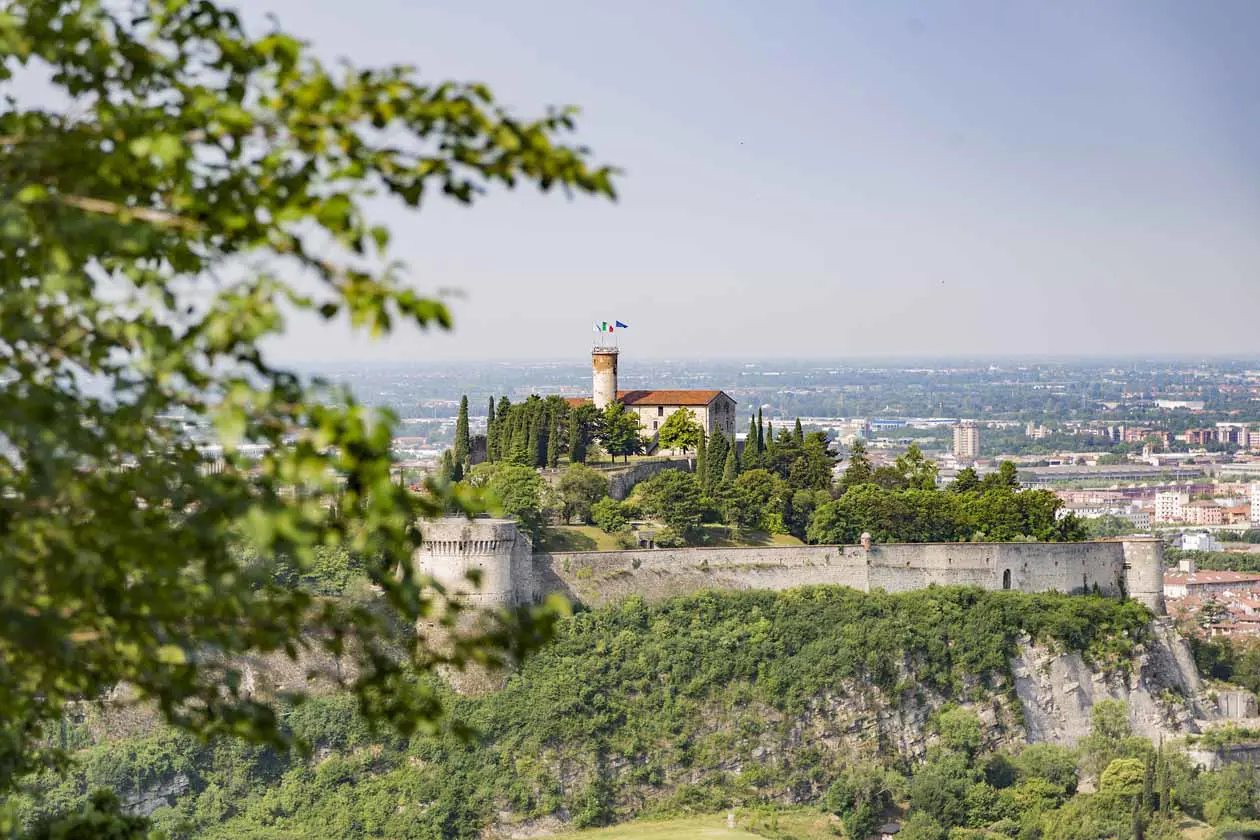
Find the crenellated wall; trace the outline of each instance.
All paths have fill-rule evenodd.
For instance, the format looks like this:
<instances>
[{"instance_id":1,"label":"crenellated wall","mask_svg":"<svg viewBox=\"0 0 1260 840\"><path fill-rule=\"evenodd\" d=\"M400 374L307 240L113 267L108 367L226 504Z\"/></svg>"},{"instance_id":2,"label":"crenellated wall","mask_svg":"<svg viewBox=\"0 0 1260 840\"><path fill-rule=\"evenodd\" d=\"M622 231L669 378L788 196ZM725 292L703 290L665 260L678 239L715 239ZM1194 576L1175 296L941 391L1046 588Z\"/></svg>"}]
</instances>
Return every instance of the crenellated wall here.
<instances>
[{"instance_id":1,"label":"crenellated wall","mask_svg":"<svg viewBox=\"0 0 1260 840\"><path fill-rule=\"evenodd\" d=\"M1098 593L1113 597L1135 597L1158 614L1163 613L1163 544L1155 538L1073 543L986 543L874 544L870 546L777 546L767 547L656 549L603 552L533 554L529 542L509 520L457 519L425 524L426 544L417 555L418 568L485 606L510 606L535 602L555 591L594 606L634 595L653 600L710 589L786 589L809 584L835 584L862 590L908 591L934 585L972 585L993 590L1009 589L1027 592ZM481 589L471 588L464 576L474 568L484 576Z\"/></svg>"}]
</instances>

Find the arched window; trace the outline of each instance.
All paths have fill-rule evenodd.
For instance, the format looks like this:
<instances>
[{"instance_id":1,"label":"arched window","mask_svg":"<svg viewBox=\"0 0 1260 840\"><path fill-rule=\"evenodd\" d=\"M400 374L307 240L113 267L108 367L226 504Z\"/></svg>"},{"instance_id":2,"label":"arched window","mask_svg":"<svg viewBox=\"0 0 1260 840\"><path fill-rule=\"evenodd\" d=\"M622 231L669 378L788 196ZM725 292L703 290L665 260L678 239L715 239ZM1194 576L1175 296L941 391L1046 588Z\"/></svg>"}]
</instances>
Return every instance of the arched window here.
<instances>
[{"instance_id":1,"label":"arched window","mask_svg":"<svg viewBox=\"0 0 1260 840\"><path fill-rule=\"evenodd\" d=\"M1008 591L1011 587L1011 571L1008 569L1003 572L1003 589Z\"/></svg>"}]
</instances>

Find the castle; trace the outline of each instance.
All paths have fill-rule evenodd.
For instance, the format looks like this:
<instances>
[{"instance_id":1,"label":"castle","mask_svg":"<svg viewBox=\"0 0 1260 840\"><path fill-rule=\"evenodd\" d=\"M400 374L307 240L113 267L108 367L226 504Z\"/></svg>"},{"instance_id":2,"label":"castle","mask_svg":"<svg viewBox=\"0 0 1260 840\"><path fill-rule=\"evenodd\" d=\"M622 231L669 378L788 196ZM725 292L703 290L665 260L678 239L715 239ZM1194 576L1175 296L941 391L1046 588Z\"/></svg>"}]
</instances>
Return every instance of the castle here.
<instances>
[{"instance_id":1,"label":"castle","mask_svg":"<svg viewBox=\"0 0 1260 840\"><path fill-rule=\"evenodd\" d=\"M475 608L507 608L537 603L554 592L591 607L633 596L653 600L707 590L786 589L813 584L845 585L862 591L904 592L934 585L971 585L985 589L1029 592L1096 593L1116 598L1134 598L1160 616L1165 613L1163 594L1163 543L1155 537L1072 543L952 543L912 544L812 545L723 548L645 549L600 552L538 553L513 520L451 517L423 523L424 541L413 558L418 572L431 576L449 592L461 594ZM600 409L617 399L637 414L645 433L654 434L667 416L680 408L688 409L709 435L718 431L734 439L736 402L720 390L621 391L617 386L618 348L596 345L593 351L593 404ZM471 585L470 574L479 579L479 586Z\"/></svg>"},{"instance_id":2,"label":"castle","mask_svg":"<svg viewBox=\"0 0 1260 840\"><path fill-rule=\"evenodd\" d=\"M706 590L785 589L812 584L845 585L864 591L902 592L937 585L971 585L986 589L1031 592L1098 593L1111 597L1136 599L1157 614L1163 614L1163 542L1152 537L1075 543L962 543L774 546L739 548L691 548L538 554L513 520L451 518L423 523L425 541L414 557L418 572L432 576L452 592L462 592L473 605L488 608L520 606L538 602L553 592L592 606L632 596L653 600ZM469 584L468 573L480 574L480 588Z\"/></svg>"},{"instance_id":3,"label":"castle","mask_svg":"<svg viewBox=\"0 0 1260 840\"><path fill-rule=\"evenodd\" d=\"M618 369L619 347L596 345L592 351L592 366L593 378L592 399L576 398L568 400L573 405L591 402L600 410L613 401L618 401L638 417L642 430L650 439L654 439L660 427L671 414L680 409L688 410L707 436L720 433L733 440L735 435L735 401L723 391L674 389L660 390L618 390Z\"/></svg>"}]
</instances>

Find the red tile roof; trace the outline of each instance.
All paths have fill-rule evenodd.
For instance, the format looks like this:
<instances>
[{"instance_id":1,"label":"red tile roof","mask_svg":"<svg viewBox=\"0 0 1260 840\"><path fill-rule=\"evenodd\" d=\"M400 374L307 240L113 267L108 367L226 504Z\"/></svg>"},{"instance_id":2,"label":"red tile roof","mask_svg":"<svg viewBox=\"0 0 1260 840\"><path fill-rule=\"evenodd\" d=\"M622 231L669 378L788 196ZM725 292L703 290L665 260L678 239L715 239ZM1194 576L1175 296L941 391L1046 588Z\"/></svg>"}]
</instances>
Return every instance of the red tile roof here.
<instances>
[{"instance_id":1,"label":"red tile roof","mask_svg":"<svg viewBox=\"0 0 1260 840\"><path fill-rule=\"evenodd\" d=\"M642 405L685 406L707 406L724 393L719 390L677 390L621 390L617 392L618 401L627 406ZM579 405L591 402L589 398L571 397L565 400L571 405Z\"/></svg>"},{"instance_id":2,"label":"red tile roof","mask_svg":"<svg viewBox=\"0 0 1260 840\"><path fill-rule=\"evenodd\" d=\"M1260 574L1230 571L1201 570L1189 575L1166 573L1164 577L1165 583L1188 585L1218 583L1260 583Z\"/></svg>"},{"instance_id":3,"label":"red tile roof","mask_svg":"<svg viewBox=\"0 0 1260 840\"><path fill-rule=\"evenodd\" d=\"M625 405L683 405L706 406L714 401L718 396L724 393L719 390L622 390L617 393L618 400Z\"/></svg>"}]
</instances>

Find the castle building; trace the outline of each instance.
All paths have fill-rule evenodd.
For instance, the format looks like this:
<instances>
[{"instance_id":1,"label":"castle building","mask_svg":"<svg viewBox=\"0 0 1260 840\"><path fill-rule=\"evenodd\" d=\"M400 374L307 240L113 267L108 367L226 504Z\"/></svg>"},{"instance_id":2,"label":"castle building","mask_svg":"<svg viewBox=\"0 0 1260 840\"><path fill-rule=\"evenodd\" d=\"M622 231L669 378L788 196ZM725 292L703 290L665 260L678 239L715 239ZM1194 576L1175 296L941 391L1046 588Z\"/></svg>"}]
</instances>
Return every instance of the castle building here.
<instances>
[{"instance_id":1,"label":"castle building","mask_svg":"<svg viewBox=\"0 0 1260 840\"><path fill-rule=\"evenodd\" d=\"M689 411L708 437L718 431L732 440L735 436L736 420L736 401L721 390L679 389L619 390L617 381L619 349L615 347L596 346L592 352L592 367L593 377L592 400L596 408L602 409L611 402L618 401L638 417L644 434L652 438L672 413L681 409ZM579 403L588 401L580 398L570 402Z\"/></svg>"}]
</instances>

